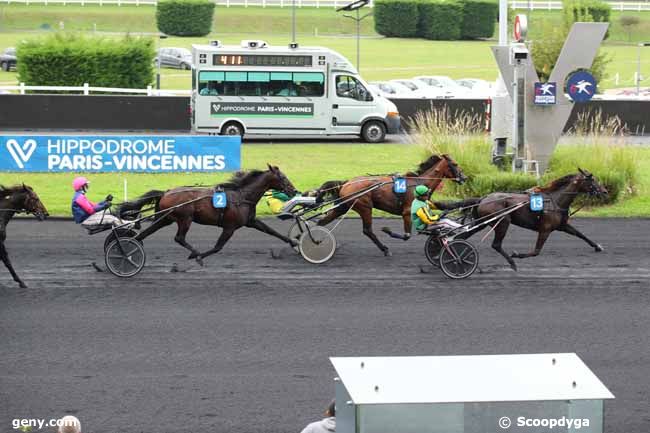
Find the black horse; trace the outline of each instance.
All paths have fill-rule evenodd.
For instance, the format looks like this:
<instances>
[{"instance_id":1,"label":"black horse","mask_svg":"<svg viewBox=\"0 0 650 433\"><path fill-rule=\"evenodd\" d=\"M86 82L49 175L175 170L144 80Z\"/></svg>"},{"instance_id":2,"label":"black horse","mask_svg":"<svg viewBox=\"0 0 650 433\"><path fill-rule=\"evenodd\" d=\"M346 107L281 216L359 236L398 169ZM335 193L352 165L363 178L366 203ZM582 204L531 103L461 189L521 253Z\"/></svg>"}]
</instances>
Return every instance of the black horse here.
<instances>
[{"instance_id":1,"label":"black horse","mask_svg":"<svg viewBox=\"0 0 650 433\"><path fill-rule=\"evenodd\" d=\"M8 187L0 186L0 258L3 262L11 274L14 280L18 283L21 288L27 288L25 284L16 273L9 258L7 250L4 244L6 237L7 226L9 222L15 214L24 212L33 214L37 217L39 221L43 221L49 215L45 207L37 195L32 188L24 184L18 186Z\"/></svg>"},{"instance_id":2,"label":"black horse","mask_svg":"<svg viewBox=\"0 0 650 433\"><path fill-rule=\"evenodd\" d=\"M297 191L289 180L277 167L269 165L267 171L255 170L237 173L230 181L217 185L216 189L225 191L227 198L227 208L218 210L213 206L212 199L215 188L192 188L182 187L164 191L150 191L134 201L123 203L117 211L122 218L131 213L140 211L147 204L154 204L156 212L161 212L161 216L136 236L136 240L142 240L160 229L173 223L177 224L177 233L174 239L177 243L190 251L189 259L195 259L202 265L202 259L220 251L236 230L244 226L250 227L276 237L293 246L296 242L274 230L256 217L256 205L268 189L276 189L294 197ZM205 225L221 226L223 230L214 248L201 253L186 241L186 236L193 222Z\"/></svg>"},{"instance_id":3,"label":"black horse","mask_svg":"<svg viewBox=\"0 0 650 433\"><path fill-rule=\"evenodd\" d=\"M530 206L523 206L510 213L506 212L521 203L527 202L530 198L529 193L514 193L496 192L479 199L469 199L453 204L441 205L446 209L451 209L463 206L472 205L470 210L475 220L486 219L503 212L504 216L491 223L495 236L491 247L501 254L508 262L513 270L517 270L514 258L521 259L539 255L550 233L557 230L582 239L598 252L603 250L602 246L594 242L569 223L569 208L578 195L583 194L594 196L602 196L608 194L607 189L600 185L594 176L586 170L579 169L579 173L567 175L551 182L546 186L533 188L530 192L541 194L544 199L544 210L540 212L531 211ZM537 232L538 236L534 249L528 253L520 253L514 252L509 255L502 247L502 243L511 224ZM475 231L460 234L460 238L466 238L477 232Z\"/></svg>"}]
</instances>

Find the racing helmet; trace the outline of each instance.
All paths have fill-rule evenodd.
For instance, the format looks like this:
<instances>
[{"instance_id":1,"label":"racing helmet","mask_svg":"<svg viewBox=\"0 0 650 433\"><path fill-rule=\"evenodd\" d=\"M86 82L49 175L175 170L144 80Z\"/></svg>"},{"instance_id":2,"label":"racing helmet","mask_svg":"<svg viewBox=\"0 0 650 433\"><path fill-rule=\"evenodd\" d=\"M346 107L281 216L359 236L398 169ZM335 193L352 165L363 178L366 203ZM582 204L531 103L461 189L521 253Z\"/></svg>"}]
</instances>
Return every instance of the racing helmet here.
<instances>
[{"instance_id":1,"label":"racing helmet","mask_svg":"<svg viewBox=\"0 0 650 433\"><path fill-rule=\"evenodd\" d=\"M425 195L429 193L429 188L425 185L417 185L415 189L415 193L417 196L421 196Z\"/></svg>"},{"instance_id":2,"label":"racing helmet","mask_svg":"<svg viewBox=\"0 0 650 433\"><path fill-rule=\"evenodd\" d=\"M73 180L72 184L73 188L75 191L79 191L84 187L88 185L89 183L88 179L85 177L77 177Z\"/></svg>"}]
</instances>

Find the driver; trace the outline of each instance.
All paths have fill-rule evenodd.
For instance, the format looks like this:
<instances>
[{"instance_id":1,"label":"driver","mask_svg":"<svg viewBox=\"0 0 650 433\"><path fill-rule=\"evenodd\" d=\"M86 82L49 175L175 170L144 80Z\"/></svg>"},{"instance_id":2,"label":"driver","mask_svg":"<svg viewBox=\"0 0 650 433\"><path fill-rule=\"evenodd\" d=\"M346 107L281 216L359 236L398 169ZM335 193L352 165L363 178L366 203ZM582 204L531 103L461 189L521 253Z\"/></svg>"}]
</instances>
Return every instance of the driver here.
<instances>
[{"instance_id":1,"label":"driver","mask_svg":"<svg viewBox=\"0 0 650 433\"><path fill-rule=\"evenodd\" d=\"M113 197L109 194L105 200L99 203L92 203L86 196L86 192L88 191L90 182L84 177L76 177L73 181L72 185L75 192L71 204L72 213L75 223L80 224L86 228L97 225L104 224L120 225L124 223L118 218L105 211L111 206Z\"/></svg>"},{"instance_id":2,"label":"driver","mask_svg":"<svg viewBox=\"0 0 650 433\"><path fill-rule=\"evenodd\" d=\"M421 231L434 224L438 227L442 226L446 226L450 228L457 228L462 226L462 225L450 219L446 218L441 214L436 213L432 213L432 211L439 211L438 207L433 202L429 200L430 196L430 189L425 185L419 185L415 187L415 197L412 203L411 210L412 223L413 227L416 231Z\"/></svg>"}]
</instances>

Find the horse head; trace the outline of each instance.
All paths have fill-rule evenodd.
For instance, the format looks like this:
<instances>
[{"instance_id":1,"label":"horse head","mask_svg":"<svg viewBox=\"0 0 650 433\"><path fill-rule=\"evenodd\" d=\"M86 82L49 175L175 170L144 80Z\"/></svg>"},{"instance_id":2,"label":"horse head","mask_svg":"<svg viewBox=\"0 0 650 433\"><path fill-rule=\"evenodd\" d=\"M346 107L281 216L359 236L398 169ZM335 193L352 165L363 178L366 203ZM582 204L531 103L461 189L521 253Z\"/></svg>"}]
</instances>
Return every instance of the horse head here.
<instances>
[{"instance_id":1,"label":"horse head","mask_svg":"<svg viewBox=\"0 0 650 433\"><path fill-rule=\"evenodd\" d=\"M29 186L22 183L22 193L24 193L24 198L23 203L18 205L26 211L35 215L39 221L45 220L49 215L48 211L34 190Z\"/></svg>"},{"instance_id":2,"label":"horse head","mask_svg":"<svg viewBox=\"0 0 650 433\"><path fill-rule=\"evenodd\" d=\"M452 179L459 184L463 184L467 179L467 178L462 171L460 167L448 154L442 155L444 159L447 163L447 170L443 174L447 177Z\"/></svg>"},{"instance_id":3,"label":"horse head","mask_svg":"<svg viewBox=\"0 0 650 433\"><path fill-rule=\"evenodd\" d=\"M586 170L584 170L578 167L579 175L576 176L576 180L580 186L580 191L586 193L591 196L601 197L607 195L608 193L607 189L598 182L593 174Z\"/></svg>"},{"instance_id":4,"label":"horse head","mask_svg":"<svg viewBox=\"0 0 650 433\"><path fill-rule=\"evenodd\" d=\"M270 184L270 188L278 190L283 192L290 197L297 195L297 190L291 182L287 177L278 167L267 164L269 171L273 176L271 176Z\"/></svg>"}]
</instances>

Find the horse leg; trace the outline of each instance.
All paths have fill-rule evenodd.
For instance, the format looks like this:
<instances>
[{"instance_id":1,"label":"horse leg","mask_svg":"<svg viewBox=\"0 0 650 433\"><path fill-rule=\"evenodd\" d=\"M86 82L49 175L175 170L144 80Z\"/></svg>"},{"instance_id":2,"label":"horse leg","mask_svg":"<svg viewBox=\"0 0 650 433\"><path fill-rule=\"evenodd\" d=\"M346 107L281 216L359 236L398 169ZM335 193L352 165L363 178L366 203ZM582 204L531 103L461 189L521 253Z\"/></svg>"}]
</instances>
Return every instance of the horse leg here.
<instances>
[{"instance_id":1,"label":"horse leg","mask_svg":"<svg viewBox=\"0 0 650 433\"><path fill-rule=\"evenodd\" d=\"M503 240L505 237L509 227L510 223L510 217L504 217L503 219L499 220L494 228L494 239L491 247L495 250L507 260L513 270L517 272L517 267L513 259L503 250L502 245Z\"/></svg>"},{"instance_id":2,"label":"horse leg","mask_svg":"<svg viewBox=\"0 0 650 433\"><path fill-rule=\"evenodd\" d=\"M197 261L220 251L235 232L235 228L229 228L224 228L214 248L202 253L197 256Z\"/></svg>"},{"instance_id":3,"label":"horse leg","mask_svg":"<svg viewBox=\"0 0 650 433\"><path fill-rule=\"evenodd\" d=\"M4 244L4 242L0 242L0 258L8 269L14 280L14 281L18 283L20 288L27 288L26 284L22 281L15 271L9 258L8 253Z\"/></svg>"},{"instance_id":4,"label":"horse leg","mask_svg":"<svg viewBox=\"0 0 650 433\"><path fill-rule=\"evenodd\" d=\"M594 242L588 238L571 224L567 223L558 228L557 230L564 232L568 234L579 238L583 240L596 250L596 252L601 252L604 250L601 245Z\"/></svg>"},{"instance_id":5,"label":"horse leg","mask_svg":"<svg viewBox=\"0 0 650 433\"><path fill-rule=\"evenodd\" d=\"M278 232L274 229L269 226L265 223L258 219L254 219L251 223L247 224L247 227L253 228L264 233L275 237L280 239L286 243L289 243L293 248L299 244L293 239L291 239Z\"/></svg>"},{"instance_id":6,"label":"horse leg","mask_svg":"<svg viewBox=\"0 0 650 433\"><path fill-rule=\"evenodd\" d=\"M175 222L171 219L170 219L165 216L156 220L150 225L139 233L135 238L136 240L141 241L143 240L160 229L169 225Z\"/></svg>"},{"instance_id":7,"label":"horse leg","mask_svg":"<svg viewBox=\"0 0 650 433\"><path fill-rule=\"evenodd\" d=\"M332 209L326 213L324 217L317 221L317 226L325 226L327 225L344 214L349 210L349 207L341 206L336 208Z\"/></svg>"},{"instance_id":8,"label":"horse leg","mask_svg":"<svg viewBox=\"0 0 650 433\"><path fill-rule=\"evenodd\" d=\"M191 217L189 218L185 218L177 221L178 230L174 238L174 241L191 252L191 254L187 259L192 259L197 257L201 253L186 241L186 236L190 228L192 221Z\"/></svg>"},{"instance_id":9,"label":"horse leg","mask_svg":"<svg viewBox=\"0 0 650 433\"><path fill-rule=\"evenodd\" d=\"M552 230L545 230L541 227L538 233L538 237L536 243L535 248L532 252L523 254L513 252L512 257L521 259L523 258L534 257L540 254L541 251Z\"/></svg>"},{"instance_id":10,"label":"horse leg","mask_svg":"<svg viewBox=\"0 0 650 433\"><path fill-rule=\"evenodd\" d=\"M372 207L363 207L357 211L361 217L363 225L363 233L372 240L375 245L384 253L384 256L391 256L392 254L387 246L380 242L372 230Z\"/></svg>"}]
</instances>

